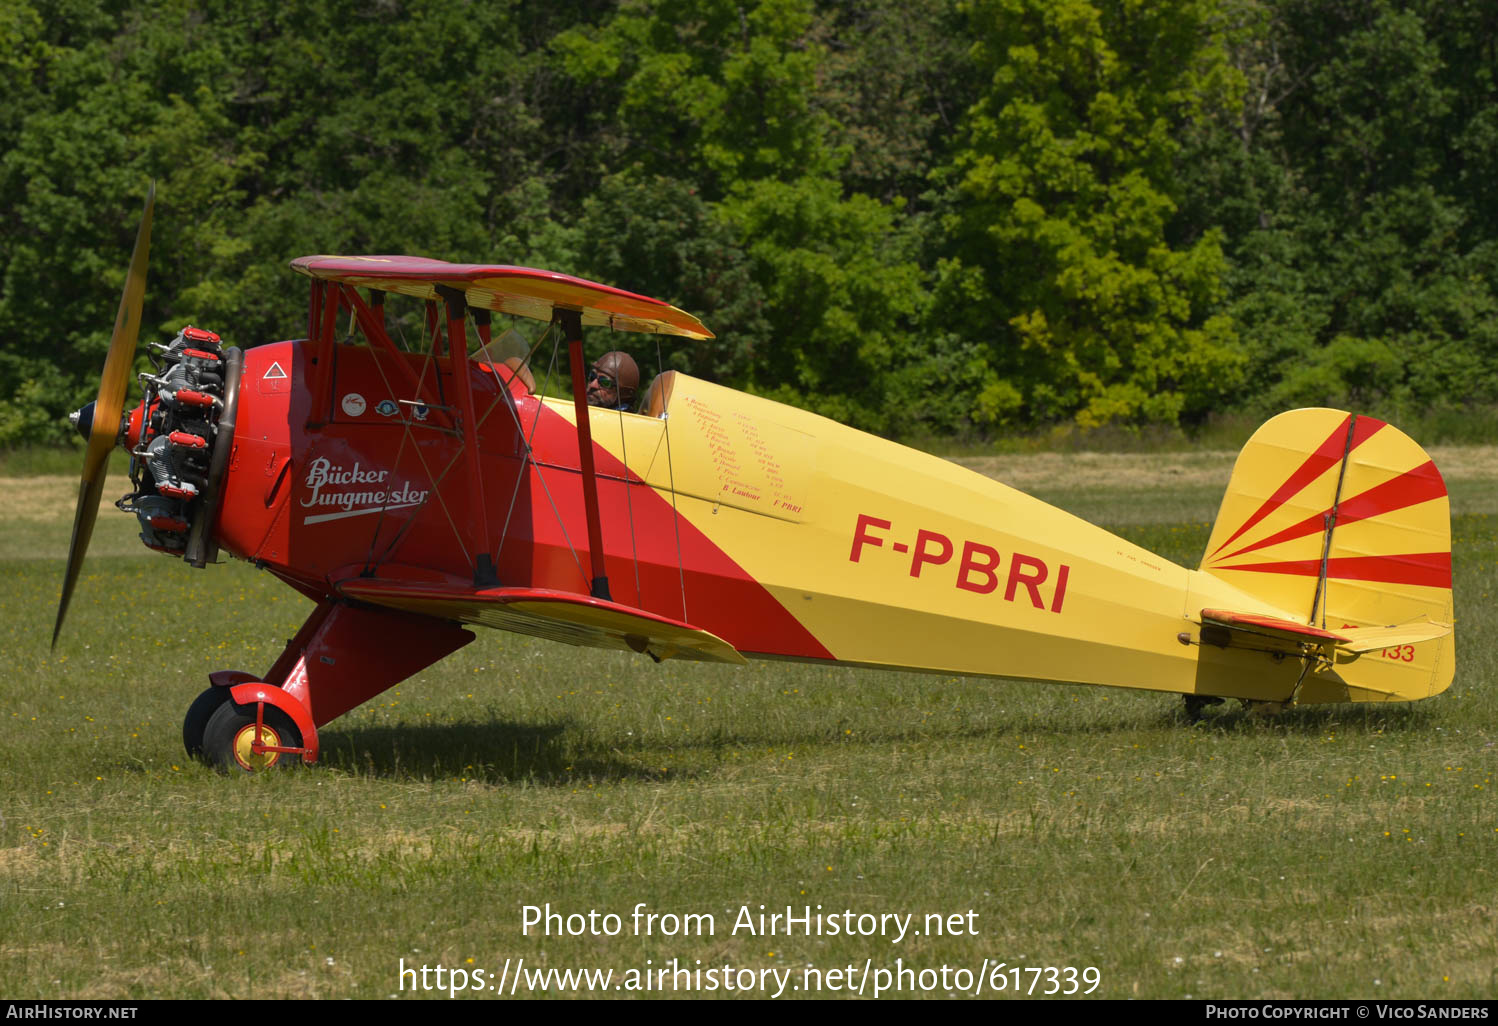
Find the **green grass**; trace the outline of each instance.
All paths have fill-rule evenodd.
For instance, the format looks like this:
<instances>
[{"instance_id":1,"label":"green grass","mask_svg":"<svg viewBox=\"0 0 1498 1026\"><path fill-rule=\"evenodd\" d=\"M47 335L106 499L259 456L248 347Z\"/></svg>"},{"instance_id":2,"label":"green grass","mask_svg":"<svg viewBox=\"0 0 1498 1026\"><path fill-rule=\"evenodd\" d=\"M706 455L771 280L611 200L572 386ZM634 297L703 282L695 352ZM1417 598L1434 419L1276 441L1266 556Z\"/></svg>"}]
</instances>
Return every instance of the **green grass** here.
<instances>
[{"instance_id":1,"label":"green grass","mask_svg":"<svg viewBox=\"0 0 1498 1026\"><path fill-rule=\"evenodd\" d=\"M10 449L0 449L0 477L26 477L42 475L61 475L77 479L81 473L84 447L81 439L78 443L66 446L28 446ZM122 449L116 447L111 453L108 473L122 480L128 479L129 454Z\"/></svg>"},{"instance_id":2,"label":"green grass","mask_svg":"<svg viewBox=\"0 0 1498 1026\"><path fill-rule=\"evenodd\" d=\"M397 991L397 962L498 971L509 957L533 967L637 969L674 959L749 968L877 966L1097 966L1102 997L1491 997L1498 992L1498 812L1492 794L1498 726L1498 629L1492 606L1498 537L1491 487L1453 483L1459 657L1456 684L1443 696L1414 705L1317 707L1266 719L1228 708L1191 728L1168 697L1123 691L756 663L745 669L651 662L484 632L474 644L324 729L322 763L313 770L226 779L182 756L180 716L215 668L266 669L310 604L244 563L196 571L138 548L130 518L106 512L58 652L47 649L69 524L34 520L0 538L0 737L0 993L17 997L382 997ZM1198 488L1163 503L1158 491L1049 487L1045 496L1175 560L1195 565L1221 490ZM731 910L759 905L877 913L976 913L977 937L730 937ZM614 938L521 935L521 906L549 904L562 912L612 911L625 917L626 933ZM715 937L632 937L627 914L641 901L657 912L716 914Z\"/></svg>"}]
</instances>

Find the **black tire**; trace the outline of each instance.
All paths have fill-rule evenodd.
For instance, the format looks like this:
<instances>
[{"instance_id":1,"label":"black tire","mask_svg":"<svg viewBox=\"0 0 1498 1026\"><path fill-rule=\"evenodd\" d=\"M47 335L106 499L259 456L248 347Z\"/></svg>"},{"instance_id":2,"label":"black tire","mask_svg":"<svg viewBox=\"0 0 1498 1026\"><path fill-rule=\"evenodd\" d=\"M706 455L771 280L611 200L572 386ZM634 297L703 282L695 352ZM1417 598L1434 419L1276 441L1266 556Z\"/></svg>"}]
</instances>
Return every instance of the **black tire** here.
<instances>
[{"instance_id":1,"label":"black tire","mask_svg":"<svg viewBox=\"0 0 1498 1026\"><path fill-rule=\"evenodd\" d=\"M256 706L228 701L214 712L205 728L203 746L204 758L222 772L258 772L275 767L300 765L301 757L291 753L265 753L257 757L248 749L256 733ZM263 726L271 736L266 738L266 743L282 747L302 748L303 740L293 721L283 711L266 704L263 715Z\"/></svg>"},{"instance_id":2,"label":"black tire","mask_svg":"<svg viewBox=\"0 0 1498 1026\"><path fill-rule=\"evenodd\" d=\"M188 708L183 725L183 740L188 756L197 759L203 759L204 738L206 727L213 714L230 699L229 687L210 687L199 695Z\"/></svg>"}]
</instances>

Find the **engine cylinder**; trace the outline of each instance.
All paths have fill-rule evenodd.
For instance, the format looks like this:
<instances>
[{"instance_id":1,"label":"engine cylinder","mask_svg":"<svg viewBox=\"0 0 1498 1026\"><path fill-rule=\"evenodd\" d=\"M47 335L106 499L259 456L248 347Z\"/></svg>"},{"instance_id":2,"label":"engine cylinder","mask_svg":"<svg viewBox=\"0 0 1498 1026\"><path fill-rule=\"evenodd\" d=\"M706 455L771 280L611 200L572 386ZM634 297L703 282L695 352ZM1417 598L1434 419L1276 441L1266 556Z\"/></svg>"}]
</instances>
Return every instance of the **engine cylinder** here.
<instances>
[{"instance_id":1,"label":"engine cylinder","mask_svg":"<svg viewBox=\"0 0 1498 1026\"><path fill-rule=\"evenodd\" d=\"M138 515L142 541L149 547L179 555L189 554L193 566L204 566L214 547L204 541L215 507L218 480L226 465L227 447L232 446L235 401L242 356L236 347L221 348L218 335L188 326L169 345L154 345L155 374L142 374L146 393L128 433L133 456L131 472L135 490L118 502L120 508ZM83 419L84 411L78 412L76 423Z\"/></svg>"}]
</instances>

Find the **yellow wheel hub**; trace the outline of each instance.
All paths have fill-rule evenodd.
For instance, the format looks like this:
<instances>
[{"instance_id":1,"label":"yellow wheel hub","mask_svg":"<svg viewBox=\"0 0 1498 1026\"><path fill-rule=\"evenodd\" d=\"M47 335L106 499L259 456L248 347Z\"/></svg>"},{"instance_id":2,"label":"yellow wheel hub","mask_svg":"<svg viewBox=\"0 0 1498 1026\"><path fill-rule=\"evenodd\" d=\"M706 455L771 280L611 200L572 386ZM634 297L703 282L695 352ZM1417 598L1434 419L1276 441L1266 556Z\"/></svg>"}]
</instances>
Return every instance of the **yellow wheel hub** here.
<instances>
[{"instance_id":1,"label":"yellow wheel hub","mask_svg":"<svg viewBox=\"0 0 1498 1026\"><path fill-rule=\"evenodd\" d=\"M274 766L279 760L282 753L270 751L259 753L254 752L252 747L256 739L257 727L254 723L245 726L236 733L232 748L234 757L241 767L248 771L257 772ZM278 734L268 723L259 728L262 744L275 747L281 746L282 742Z\"/></svg>"}]
</instances>

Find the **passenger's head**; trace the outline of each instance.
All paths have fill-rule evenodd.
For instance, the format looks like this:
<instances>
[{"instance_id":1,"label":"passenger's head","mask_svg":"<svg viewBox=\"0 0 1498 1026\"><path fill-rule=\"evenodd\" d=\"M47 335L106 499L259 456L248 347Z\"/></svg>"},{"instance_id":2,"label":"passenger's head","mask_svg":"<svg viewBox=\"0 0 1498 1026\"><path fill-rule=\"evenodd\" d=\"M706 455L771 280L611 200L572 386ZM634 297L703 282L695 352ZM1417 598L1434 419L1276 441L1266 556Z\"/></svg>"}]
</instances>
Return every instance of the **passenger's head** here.
<instances>
[{"instance_id":1,"label":"passenger's head","mask_svg":"<svg viewBox=\"0 0 1498 1026\"><path fill-rule=\"evenodd\" d=\"M589 369L587 381L587 400L590 405L609 408L632 403L638 388L639 380L639 371L634 359L624 352L614 351L602 355Z\"/></svg>"}]
</instances>

